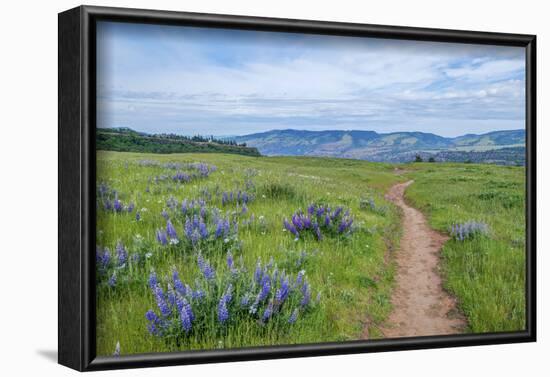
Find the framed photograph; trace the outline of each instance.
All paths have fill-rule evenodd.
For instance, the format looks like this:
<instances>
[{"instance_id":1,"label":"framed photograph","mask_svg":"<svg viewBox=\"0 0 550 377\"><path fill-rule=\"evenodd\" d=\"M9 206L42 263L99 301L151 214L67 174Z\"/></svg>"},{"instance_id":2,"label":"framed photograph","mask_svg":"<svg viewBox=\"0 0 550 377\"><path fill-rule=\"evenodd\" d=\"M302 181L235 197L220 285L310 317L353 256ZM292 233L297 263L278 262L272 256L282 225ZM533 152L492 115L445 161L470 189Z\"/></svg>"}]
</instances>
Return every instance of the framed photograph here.
<instances>
[{"instance_id":1,"label":"framed photograph","mask_svg":"<svg viewBox=\"0 0 550 377\"><path fill-rule=\"evenodd\" d=\"M82 6L59 14L59 363L81 371L92 370L536 341L535 222L536 37L525 35Z\"/></svg>"}]
</instances>

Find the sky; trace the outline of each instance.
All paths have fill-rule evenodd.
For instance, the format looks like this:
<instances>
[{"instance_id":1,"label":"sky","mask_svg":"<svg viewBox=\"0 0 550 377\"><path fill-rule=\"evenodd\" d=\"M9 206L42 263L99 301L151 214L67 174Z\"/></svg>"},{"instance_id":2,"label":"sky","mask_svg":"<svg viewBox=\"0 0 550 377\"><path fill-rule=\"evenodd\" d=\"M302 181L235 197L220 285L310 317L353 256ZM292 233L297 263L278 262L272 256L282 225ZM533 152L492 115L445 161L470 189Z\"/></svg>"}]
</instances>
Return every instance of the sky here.
<instances>
[{"instance_id":1,"label":"sky","mask_svg":"<svg viewBox=\"0 0 550 377\"><path fill-rule=\"evenodd\" d=\"M510 47L318 35L108 22L98 22L97 31L97 127L126 127L149 133L175 133L185 135L243 135L275 129L326 130L371 130L383 133L402 131L420 131L451 137L472 133L479 134L497 130L521 129L525 128L525 52L523 47Z\"/></svg>"}]
</instances>

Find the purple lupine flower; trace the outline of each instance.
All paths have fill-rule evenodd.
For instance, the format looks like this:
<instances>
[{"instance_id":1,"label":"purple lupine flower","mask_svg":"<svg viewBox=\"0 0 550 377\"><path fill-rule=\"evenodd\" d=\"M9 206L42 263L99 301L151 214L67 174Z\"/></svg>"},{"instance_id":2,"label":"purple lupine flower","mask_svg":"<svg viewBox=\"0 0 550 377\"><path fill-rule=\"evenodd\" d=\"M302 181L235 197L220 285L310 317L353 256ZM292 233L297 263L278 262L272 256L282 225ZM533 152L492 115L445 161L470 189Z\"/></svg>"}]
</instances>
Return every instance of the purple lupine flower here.
<instances>
[{"instance_id":1,"label":"purple lupine flower","mask_svg":"<svg viewBox=\"0 0 550 377\"><path fill-rule=\"evenodd\" d=\"M314 204L310 204L307 209L308 214L311 216L315 213L315 206Z\"/></svg>"},{"instance_id":2,"label":"purple lupine flower","mask_svg":"<svg viewBox=\"0 0 550 377\"><path fill-rule=\"evenodd\" d=\"M112 208L112 204L110 200L109 199L105 199L104 202L104 209L107 210L111 210Z\"/></svg>"},{"instance_id":3,"label":"purple lupine flower","mask_svg":"<svg viewBox=\"0 0 550 377\"><path fill-rule=\"evenodd\" d=\"M140 221L141 217L141 215L139 211L136 211L135 217L136 221Z\"/></svg>"},{"instance_id":4,"label":"purple lupine flower","mask_svg":"<svg viewBox=\"0 0 550 377\"><path fill-rule=\"evenodd\" d=\"M183 296L187 295L186 294L186 290L184 285L181 280L180 280L178 271L174 267L172 270L172 280L176 291Z\"/></svg>"},{"instance_id":5,"label":"purple lupine flower","mask_svg":"<svg viewBox=\"0 0 550 377\"><path fill-rule=\"evenodd\" d=\"M343 207L339 206L338 206L331 216L333 220L338 217L343 210Z\"/></svg>"},{"instance_id":6,"label":"purple lupine flower","mask_svg":"<svg viewBox=\"0 0 550 377\"><path fill-rule=\"evenodd\" d=\"M196 245L200 238L200 235L197 230L193 231L191 235L191 239L190 239L193 245Z\"/></svg>"},{"instance_id":7,"label":"purple lupine flower","mask_svg":"<svg viewBox=\"0 0 550 377\"><path fill-rule=\"evenodd\" d=\"M226 303L222 296L218 304L218 320L221 324L225 324L226 322L229 318L229 314Z\"/></svg>"},{"instance_id":8,"label":"purple lupine flower","mask_svg":"<svg viewBox=\"0 0 550 377\"><path fill-rule=\"evenodd\" d=\"M287 298L290 292L290 284L288 278L285 278L282 282L280 287L277 291L275 297L277 305L281 305Z\"/></svg>"},{"instance_id":9,"label":"purple lupine flower","mask_svg":"<svg viewBox=\"0 0 550 377\"><path fill-rule=\"evenodd\" d=\"M288 323L290 324L294 324L298 318L299 310L297 307L292 313L290 317L289 318Z\"/></svg>"},{"instance_id":10,"label":"purple lupine flower","mask_svg":"<svg viewBox=\"0 0 550 377\"><path fill-rule=\"evenodd\" d=\"M116 272L113 272L113 273L109 279L108 282L109 287L113 288L114 287L115 287L117 280Z\"/></svg>"},{"instance_id":11,"label":"purple lupine flower","mask_svg":"<svg viewBox=\"0 0 550 377\"><path fill-rule=\"evenodd\" d=\"M183 329L184 329L185 333L189 333L192 327L192 321L186 309L184 307L180 312L180 316Z\"/></svg>"},{"instance_id":12,"label":"purple lupine flower","mask_svg":"<svg viewBox=\"0 0 550 377\"><path fill-rule=\"evenodd\" d=\"M167 220L169 219L169 216L167 212L165 212L167 211L163 209L162 213L161 211L161 216Z\"/></svg>"},{"instance_id":13,"label":"purple lupine flower","mask_svg":"<svg viewBox=\"0 0 550 377\"><path fill-rule=\"evenodd\" d=\"M261 263L260 259L258 259L254 275L254 279L257 284L260 284L262 277L262 272Z\"/></svg>"},{"instance_id":14,"label":"purple lupine flower","mask_svg":"<svg viewBox=\"0 0 550 377\"><path fill-rule=\"evenodd\" d=\"M251 294L247 293L241 298L240 304L242 308L247 307L249 304L250 299L250 295Z\"/></svg>"},{"instance_id":15,"label":"purple lupine flower","mask_svg":"<svg viewBox=\"0 0 550 377\"><path fill-rule=\"evenodd\" d=\"M305 270L302 270L298 272L296 279L295 286L297 287L302 285L305 272Z\"/></svg>"},{"instance_id":16,"label":"purple lupine flower","mask_svg":"<svg viewBox=\"0 0 550 377\"><path fill-rule=\"evenodd\" d=\"M135 204L132 202L131 201L128 205L127 209L128 213L134 212L133 211L135 207Z\"/></svg>"},{"instance_id":17,"label":"purple lupine flower","mask_svg":"<svg viewBox=\"0 0 550 377\"><path fill-rule=\"evenodd\" d=\"M200 300L204 298L205 297L205 293L204 290L200 289L199 289L192 291L191 295L193 299Z\"/></svg>"},{"instance_id":18,"label":"purple lupine flower","mask_svg":"<svg viewBox=\"0 0 550 377\"><path fill-rule=\"evenodd\" d=\"M226 260L228 268L231 270L233 269L234 262L232 254L228 251L227 253Z\"/></svg>"},{"instance_id":19,"label":"purple lupine flower","mask_svg":"<svg viewBox=\"0 0 550 377\"><path fill-rule=\"evenodd\" d=\"M158 333L157 325L159 321L159 319L155 312L151 310L150 310L146 312L145 316L146 318L149 322L148 329L151 335L157 335Z\"/></svg>"},{"instance_id":20,"label":"purple lupine flower","mask_svg":"<svg viewBox=\"0 0 550 377\"><path fill-rule=\"evenodd\" d=\"M299 233L295 227L295 226L289 223L287 219L284 219L284 226L286 230L287 230L296 236L297 239L299 237Z\"/></svg>"},{"instance_id":21,"label":"purple lupine flower","mask_svg":"<svg viewBox=\"0 0 550 377\"><path fill-rule=\"evenodd\" d=\"M303 285L301 289L302 295L302 299L300 303L300 305L304 307L308 305L310 301L311 295L310 288L309 290L309 285L306 280Z\"/></svg>"},{"instance_id":22,"label":"purple lupine flower","mask_svg":"<svg viewBox=\"0 0 550 377\"><path fill-rule=\"evenodd\" d=\"M247 206L245 206L247 205L243 203L241 211L242 214L245 214L248 210Z\"/></svg>"},{"instance_id":23,"label":"purple lupine flower","mask_svg":"<svg viewBox=\"0 0 550 377\"><path fill-rule=\"evenodd\" d=\"M300 218L295 214L294 214L291 219L292 223L296 228L296 229L301 230L303 229L303 225Z\"/></svg>"},{"instance_id":24,"label":"purple lupine flower","mask_svg":"<svg viewBox=\"0 0 550 377\"><path fill-rule=\"evenodd\" d=\"M161 287L157 284L158 285L154 288L154 292L158 308L159 308L163 317L168 317L171 313L170 307L168 305L166 301L164 293Z\"/></svg>"},{"instance_id":25,"label":"purple lupine flower","mask_svg":"<svg viewBox=\"0 0 550 377\"><path fill-rule=\"evenodd\" d=\"M317 240L321 240L322 238L322 234L319 225L317 223L313 223L313 229L315 233Z\"/></svg>"},{"instance_id":26,"label":"purple lupine flower","mask_svg":"<svg viewBox=\"0 0 550 377\"><path fill-rule=\"evenodd\" d=\"M318 217L322 216L325 212L325 210L324 206L319 206L317 210L317 215Z\"/></svg>"},{"instance_id":27,"label":"purple lupine flower","mask_svg":"<svg viewBox=\"0 0 550 377\"><path fill-rule=\"evenodd\" d=\"M188 239L191 239L193 231L193 227L189 217L186 217L185 225L184 226L184 230L185 234Z\"/></svg>"},{"instance_id":28,"label":"purple lupine flower","mask_svg":"<svg viewBox=\"0 0 550 377\"><path fill-rule=\"evenodd\" d=\"M260 302L266 299L270 292L271 288L271 279L269 275L270 274L265 273L262 279L261 284L261 288L260 292L258 296Z\"/></svg>"},{"instance_id":29,"label":"purple lupine flower","mask_svg":"<svg viewBox=\"0 0 550 377\"><path fill-rule=\"evenodd\" d=\"M312 225L311 218L308 216L304 216L303 218L302 216L302 221L304 228L309 229Z\"/></svg>"},{"instance_id":30,"label":"purple lupine flower","mask_svg":"<svg viewBox=\"0 0 550 377\"><path fill-rule=\"evenodd\" d=\"M157 229L156 236L157 240L161 245L165 245L168 243L167 236L166 232L161 230Z\"/></svg>"},{"instance_id":31,"label":"purple lupine flower","mask_svg":"<svg viewBox=\"0 0 550 377\"><path fill-rule=\"evenodd\" d=\"M199 232L202 239L206 239L207 238L209 233L207 227L202 218L201 219L199 223Z\"/></svg>"},{"instance_id":32,"label":"purple lupine flower","mask_svg":"<svg viewBox=\"0 0 550 377\"><path fill-rule=\"evenodd\" d=\"M123 208L122 202L118 199L115 199L113 203L113 207L116 212L121 212Z\"/></svg>"},{"instance_id":33,"label":"purple lupine flower","mask_svg":"<svg viewBox=\"0 0 550 377\"><path fill-rule=\"evenodd\" d=\"M215 234L215 238L218 238L222 236L224 228L224 222L222 219L218 219L216 226Z\"/></svg>"},{"instance_id":34,"label":"purple lupine flower","mask_svg":"<svg viewBox=\"0 0 550 377\"><path fill-rule=\"evenodd\" d=\"M181 210L184 216L185 215L186 215L188 211L188 200L186 199L184 199L181 204Z\"/></svg>"},{"instance_id":35,"label":"purple lupine flower","mask_svg":"<svg viewBox=\"0 0 550 377\"><path fill-rule=\"evenodd\" d=\"M224 230L224 235L227 236L230 234L230 224L228 219L225 219L224 222L223 226Z\"/></svg>"},{"instance_id":36,"label":"purple lupine flower","mask_svg":"<svg viewBox=\"0 0 550 377\"><path fill-rule=\"evenodd\" d=\"M273 313L273 301L271 300L268 304L262 316L262 322L267 322L271 317Z\"/></svg>"},{"instance_id":37,"label":"purple lupine flower","mask_svg":"<svg viewBox=\"0 0 550 377\"><path fill-rule=\"evenodd\" d=\"M326 214L325 217L324 221L324 225L325 227L329 227L331 223L331 220L329 214Z\"/></svg>"},{"instance_id":38,"label":"purple lupine flower","mask_svg":"<svg viewBox=\"0 0 550 377\"><path fill-rule=\"evenodd\" d=\"M197 258L199 267L204 276L207 280L211 280L215 278L215 272L214 270L207 261L203 258L201 254L199 254Z\"/></svg>"},{"instance_id":39,"label":"purple lupine flower","mask_svg":"<svg viewBox=\"0 0 550 377\"><path fill-rule=\"evenodd\" d=\"M166 232L167 236L171 239L177 239L177 234L176 230L170 220L167 220L166 227Z\"/></svg>"},{"instance_id":40,"label":"purple lupine flower","mask_svg":"<svg viewBox=\"0 0 550 377\"><path fill-rule=\"evenodd\" d=\"M193 220L192 224L194 229L197 229L199 226L199 217L196 215L193 216Z\"/></svg>"},{"instance_id":41,"label":"purple lupine flower","mask_svg":"<svg viewBox=\"0 0 550 377\"><path fill-rule=\"evenodd\" d=\"M176 301L177 301L176 297L176 293L174 290L174 289L170 283L168 283L167 293L166 297L168 302L172 307L176 305Z\"/></svg>"},{"instance_id":42,"label":"purple lupine flower","mask_svg":"<svg viewBox=\"0 0 550 377\"><path fill-rule=\"evenodd\" d=\"M148 281L148 283L151 290L154 290L158 284L157 276L155 272L153 272L155 271L151 272Z\"/></svg>"},{"instance_id":43,"label":"purple lupine flower","mask_svg":"<svg viewBox=\"0 0 550 377\"><path fill-rule=\"evenodd\" d=\"M128 258L127 252L123 244L119 241L117 244L116 248L118 263L119 267L120 266L124 265L127 261L127 256Z\"/></svg>"},{"instance_id":44,"label":"purple lupine flower","mask_svg":"<svg viewBox=\"0 0 550 377\"><path fill-rule=\"evenodd\" d=\"M191 322L194 321L195 317L190 304L188 300L180 295L178 298L178 301L177 306L179 311L181 312L185 311L187 315Z\"/></svg>"}]
</instances>

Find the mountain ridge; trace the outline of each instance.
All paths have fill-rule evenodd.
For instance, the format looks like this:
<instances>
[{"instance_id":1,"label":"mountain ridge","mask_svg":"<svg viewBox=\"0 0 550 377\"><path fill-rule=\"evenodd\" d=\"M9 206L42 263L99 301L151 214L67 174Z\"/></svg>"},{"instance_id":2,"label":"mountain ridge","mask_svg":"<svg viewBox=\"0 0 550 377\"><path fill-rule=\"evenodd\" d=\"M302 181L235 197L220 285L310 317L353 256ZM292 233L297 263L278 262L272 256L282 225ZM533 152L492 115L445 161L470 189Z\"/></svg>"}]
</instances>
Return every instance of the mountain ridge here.
<instances>
[{"instance_id":1,"label":"mountain ridge","mask_svg":"<svg viewBox=\"0 0 550 377\"><path fill-rule=\"evenodd\" d=\"M383 133L367 130L330 130L320 131L285 129L281 130L273 130L234 137L234 140L258 149L261 154L269 156L280 155L303 156L320 156L350 158L387 162L408 162L418 154L427 158L439 156L444 162L450 158L471 159L468 157L486 159L475 153L492 151L491 155L491 163L514 164L522 164L524 160L525 130L507 130L493 131L481 134L467 134L455 137L445 137L430 133L415 131L402 131ZM506 148L505 161L499 161L498 150ZM459 153L448 153L441 156L441 152L461 152Z\"/></svg>"}]
</instances>

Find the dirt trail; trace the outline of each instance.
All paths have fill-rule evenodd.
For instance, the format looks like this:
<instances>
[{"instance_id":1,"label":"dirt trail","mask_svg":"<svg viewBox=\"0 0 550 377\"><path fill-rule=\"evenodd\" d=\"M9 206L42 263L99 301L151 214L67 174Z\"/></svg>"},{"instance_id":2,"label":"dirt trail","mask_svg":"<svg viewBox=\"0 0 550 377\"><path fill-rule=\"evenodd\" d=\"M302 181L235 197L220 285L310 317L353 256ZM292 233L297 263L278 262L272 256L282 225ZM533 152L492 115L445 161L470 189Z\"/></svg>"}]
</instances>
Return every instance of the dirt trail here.
<instances>
[{"instance_id":1,"label":"dirt trail","mask_svg":"<svg viewBox=\"0 0 550 377\"><path fill-rule=\"evenodd\" d=\"M461 333L466 324L464 319L456 308L456 302L442 287L442 282L438 271L441 247L448 238L432 229L428 224L424 215L418 210L406 204L404 200L404 193L406 189L414 181L393 185L385 197L403 210L403 236L400 243L400 248L394 253L397 265L396 276L396 284L392 297L393 310L384 326L380 329L386 338L399 337L441 335Z\"/></svg>"}]
</instances>

